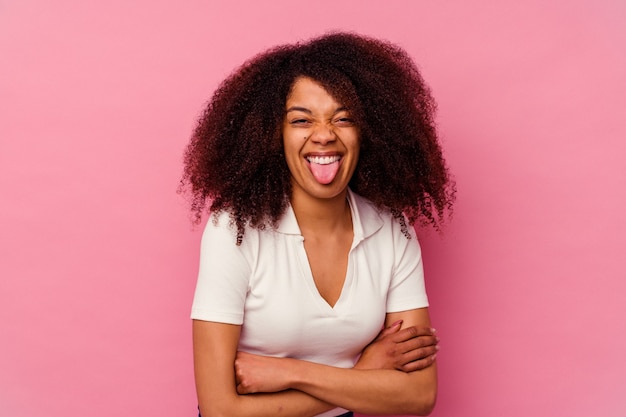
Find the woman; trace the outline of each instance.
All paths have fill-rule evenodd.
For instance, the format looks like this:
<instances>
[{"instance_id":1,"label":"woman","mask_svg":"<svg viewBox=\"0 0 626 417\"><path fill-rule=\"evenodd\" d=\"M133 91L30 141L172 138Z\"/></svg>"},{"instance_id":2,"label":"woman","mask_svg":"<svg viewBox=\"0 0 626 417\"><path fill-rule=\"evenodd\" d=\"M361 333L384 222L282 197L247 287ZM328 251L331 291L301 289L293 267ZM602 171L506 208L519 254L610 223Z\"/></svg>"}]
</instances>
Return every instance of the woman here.
<instances>
[{"instance_id":1,"label":"woman","mask_svg":"<svg viewBox=\"0 0 626 417\"><path fill-rule=\"evenodd\" d=\"M221 84L200 119L186 153L183 186L189 189L198 221L208 202L211 215L203 235L199 276L192 309L195 377L201 415L208 416L326 416L352 415L348 410L371 414L429 414L436 399L436 336L430 327L419 246L411 225L419 220L437 227L453 199L453 191L433 124L434 103L416 67L404 51L389 43L348 33L334 33L303 43L276 47L248 61Z\"/></svg>"}]
</instances>

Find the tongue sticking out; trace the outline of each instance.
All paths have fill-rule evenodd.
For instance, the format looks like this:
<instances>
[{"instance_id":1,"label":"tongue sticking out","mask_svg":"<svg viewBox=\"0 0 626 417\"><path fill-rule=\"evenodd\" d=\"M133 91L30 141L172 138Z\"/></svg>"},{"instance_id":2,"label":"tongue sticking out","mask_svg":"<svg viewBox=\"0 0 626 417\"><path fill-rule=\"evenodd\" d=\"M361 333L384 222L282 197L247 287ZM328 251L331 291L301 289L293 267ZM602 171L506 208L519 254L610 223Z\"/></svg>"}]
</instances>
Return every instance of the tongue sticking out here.
<instances>
[{"instance_id":1,"label":"tongue sticking out","mask_svg":"<svg viewBox=\"0 0 626 417\"><path fill-rule=\"evenodd\" d=\"M333 181L338 171L339 167L339 161L337 161L327 164L320 164L311 162L309 165L312 173L315 179L321 184L328 184Z\"/></svg>"}]
</instances>

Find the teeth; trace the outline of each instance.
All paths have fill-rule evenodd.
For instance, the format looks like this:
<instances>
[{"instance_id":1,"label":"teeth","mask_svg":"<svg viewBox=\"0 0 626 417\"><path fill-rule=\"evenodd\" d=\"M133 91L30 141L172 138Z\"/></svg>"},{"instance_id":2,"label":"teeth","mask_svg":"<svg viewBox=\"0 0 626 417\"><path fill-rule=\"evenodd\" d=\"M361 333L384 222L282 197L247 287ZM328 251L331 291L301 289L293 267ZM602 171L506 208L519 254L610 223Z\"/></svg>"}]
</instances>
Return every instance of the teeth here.
<instances>
[{"instance_id":1,"label":"teeth","mask_svg":"<svg viewBox=\"0 0 626 417\"><path fill-rule=\"evenodd\" d=\"M321 165L325 165L333 163L339 160L341 156L310 156L312 157L307 157L307 160L311 163L319 164Z\"/></svg>"}]
</instances>

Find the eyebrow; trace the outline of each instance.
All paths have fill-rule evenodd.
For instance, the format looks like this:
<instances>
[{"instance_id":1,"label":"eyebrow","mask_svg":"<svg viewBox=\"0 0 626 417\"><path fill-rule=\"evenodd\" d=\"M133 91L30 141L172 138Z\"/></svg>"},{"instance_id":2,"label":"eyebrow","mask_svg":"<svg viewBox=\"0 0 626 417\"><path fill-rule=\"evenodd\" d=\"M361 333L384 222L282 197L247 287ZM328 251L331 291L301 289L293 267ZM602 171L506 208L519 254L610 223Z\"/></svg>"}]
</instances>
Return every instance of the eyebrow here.
<instances>
[{"instance_id":1,"label":"eyebrow","mask_svg":"<svg viewBox=\"0 0 626 417\"><path fill-rule=\"evenodd\" d=\"M286 114L287 113L294 111L299 111L304 112L310 114L312 114L312 111L306 108L297 106L292 106L286 110Z\"/></svg>"},{"instance_id":2,"label":"eyebrow","mask_svg":"<svg viewBox=\"0 0 626 417\"><path fill-rule=\"evenodd\" d=\"M288 113L294 111L300 111L308 114L312 114L311 110L307 108L298 106L293 106L286 109L286 113ZM342 106L336 109L333 114L336 114L342 111L348 111L347 107Z\"/></svg>"}]
</instances>

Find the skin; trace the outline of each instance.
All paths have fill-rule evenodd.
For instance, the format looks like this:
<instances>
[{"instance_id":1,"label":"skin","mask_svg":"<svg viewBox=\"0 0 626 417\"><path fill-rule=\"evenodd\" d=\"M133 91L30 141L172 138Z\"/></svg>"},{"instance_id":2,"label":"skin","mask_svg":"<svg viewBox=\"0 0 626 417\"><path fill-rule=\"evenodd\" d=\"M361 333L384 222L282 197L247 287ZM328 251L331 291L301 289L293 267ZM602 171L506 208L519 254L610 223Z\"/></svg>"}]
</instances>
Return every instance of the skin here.
<instances>
[{"instance_id":1,"label":"skin","mask_svg":"<svg viewBox=\"0 0 626 417\"><path fill-rule=\"evenodd\" d=\"M196 385L201 412L205 416L313 416L338 406L368 414L402 414L427 415L433 408L436 396L437 375L435 361L438 339L431 328L427 308L386 314L385 329L366 347L354 368L344 369L288 358L265 357L237 351L242 326L193 320L193 330ZM352 219L346 197L348 184L358 161L360 142L358 128L350 117L350 113L316 82L308 78L298 78L294 84L286 103L286 113L283 125L283 142L286 160L290 170L293 192L290 201L305 241L305 248L318 292L332 307L339 298L347 269L348 255L353 238ZM327 184L320 184L312 174L307 157L313 156L340 156L340 165L336 176Z\"/></svg>"},{"instance_id":2,"label":"skin","mask_svg":"<svg viewBox=\"0 0 626 417\"><path fill-rule=\"evenodd\" d=\"M408 373L393 369L361 369L357 367L349 369L339 368L288 358L276 358L240 353L236 362L237 389L239 393L278 392L290 389L295 389L309 394L323 401L365 414L393 414L428 415L435 406L437 378L435 364L423 369ZM421 324L428 321L428 309L417 309L404 312L388 314L388 317L403 317L404 323Z\"/></svg>"},{"instance_id":3,"label":"skin","mask_svg":"<svg viewBox=\"0 0 626 417\"><path fill-rule=\"evenodd\" d=\"M439 347L439 339L434 328L427 328L410 327L400 330L403 320L398 320L382 331L364 350L354 368L359 369L394 369L406 372L411 372L427 368L435 361Z\"/></svg>"},{"instance_id":4,"label":"skin","mask_svg":"<svg viewBox=\"0 0 626 417\"><path fill-rule=\"evenodd\" d=\"M322 296L331 306L335 304L342 290L348 262L348 254L353 238L351 214L346 198L348 184L357 165L360 147L359 132L348 111L330 95L326 91L321 85L308 78L299 78L294 84L286 103L286 114L283 125L283 142L286 161L291 173L292 190L291 203L302 233L305 239L304 244L317 288ZM328 184L320 184L312 174L307 157L314 156L336 156L340 156L340 167L333 181Z\"/></svg>"},{"instance_id":5,"label":"skin","mask_svg":"<svg viewBox=\"0 0 626 417\"><path fill-rule=\"evenodd\" d=\"M359 129L354 123L348 110L327 93L323 87L312 79L302 77L295 81L286 103L286 114L282 128L285 158L291 173L293 189L292 202L319 200L320 204L344 198L347 192L347 186L357 165L360 147ZM311 155L320 156L330 156L339 155L341 159L340 170L331 184L319 184L312 175L306 157Z\"/></svg>"}]
</instances>

